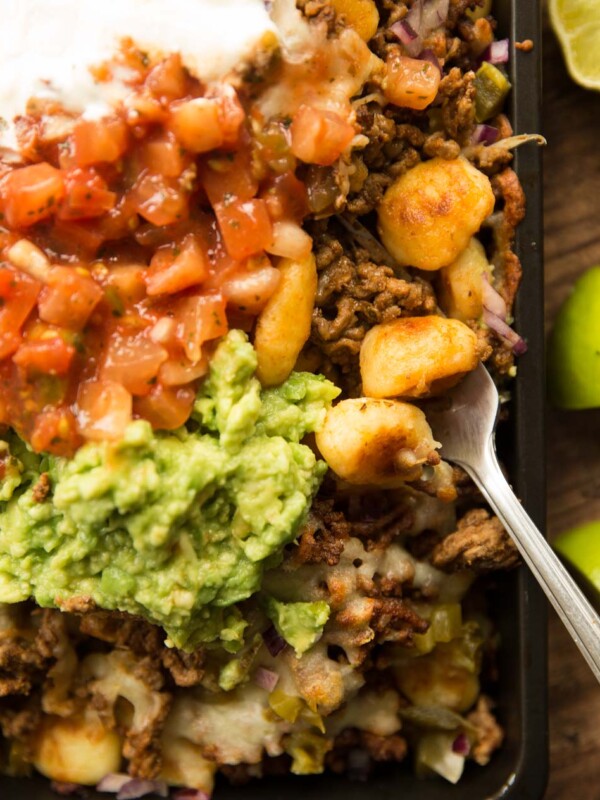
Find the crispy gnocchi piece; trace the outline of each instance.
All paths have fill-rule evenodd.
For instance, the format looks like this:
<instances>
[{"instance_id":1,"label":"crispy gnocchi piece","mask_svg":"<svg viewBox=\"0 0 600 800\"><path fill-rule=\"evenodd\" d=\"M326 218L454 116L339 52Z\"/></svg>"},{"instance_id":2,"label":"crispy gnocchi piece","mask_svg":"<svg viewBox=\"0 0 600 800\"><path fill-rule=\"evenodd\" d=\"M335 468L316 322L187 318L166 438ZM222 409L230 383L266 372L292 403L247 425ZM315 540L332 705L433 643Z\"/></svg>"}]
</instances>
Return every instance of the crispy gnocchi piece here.
<instances>
[{"instance_id":1,"label":"crispy gnocchi piece","mask_svg":"<svg viewBox=\"0 0 600 800\"><path fill-rule=\"evenodd\" d=\"M376 33L379 23L379 14L374 0L328 0L339 15L343 15L348 25L355 30L364 41L369 41Z\"/></svg>"},{"instance_id":2,"label":"crispy gnocchi piece","mask_svg":"<svg viewBox=\"0 0 600 800\"><path fill-rule=\"evenodd\" d=\"M489 179L462 156L453 160L435 158L417 165L398 178L387 190L378 208L378 228L383 243L400 265L416 267L425 270L436 270L453 262L466 247L472 235L478 231L484 219L490 215L494 207L494 196Z\"/></svg>"},{"instance_id":3,"label":"crispy gnocchi piece","mask_svg":"<svg viewBox=\"0 0 600 800\"><path fill-rule=\"evenodd\" d=\"M254 344L258 361L257 376L264 386L272 386L280 384L288 377L296 362L299 354L310 334L312 313L317 287L317 271L314 257L311 253L307 258L301 260L283 259L279 262L280 280L278 286L258 318L256 326Z\"/></svg>"},{"instance_id":4,"label":"crispy gnocchi piece","mask_svg":"<svg viewBox=\"0 0 600 800\"><path fill-rule=\"evenodd\" d=\"M342 479L352 484L373 485L384 488L392 488L421 477L424 464L436 464L440 461L435 448L439 446L433 439L432 432L423 412L414 405L398 401L367 398L345 399L329 410L322 429L316 434L316 443L323 457L334 472Z\"/></svg>"},{"instance_id":5,"label":"crispy gnocchi piece","mask_svg":"<svg viewBox=\"0 0 600 800\"><path fill-rule=\"evenodd\" d=\"M478 364L477 338L474 332L463 323L458 320L433 315L422 317L406 317L375 326L365 336L360 353L360 364L363 392L370 397L423 397L443 391L454 385L468 372L474 369Z\"/></svg>"},{"instance_id":6,"label":"crispy gnocchi piece","mask_svg":"<svg viewBox=\"0 0 600 800\"><path fill-rule=\"evenodd\" d=\"M451 265L441 268L439 275L439 281L438 300L443 311L450 317L465 322L479 319L483 312L483 286L484 274L491 271L483 245L476 238L472 238L466 248Z\"/></svg>"},{"instance_id":7,"label":"crispy gnocchi piece","mask_svg":"<svg viewBox=\"0 0 600 800\"><path fill-rule=\"evenodd\" d=\"M61 782L88 785L94 785L109 773L118 772L121 764L121 742L116 732L104 727L94 712L88 712L86 716L63 718L52 716L45 717L34 739L32 747L32 761L36 769L50 779Z\"/></svg>"}]
</instances>

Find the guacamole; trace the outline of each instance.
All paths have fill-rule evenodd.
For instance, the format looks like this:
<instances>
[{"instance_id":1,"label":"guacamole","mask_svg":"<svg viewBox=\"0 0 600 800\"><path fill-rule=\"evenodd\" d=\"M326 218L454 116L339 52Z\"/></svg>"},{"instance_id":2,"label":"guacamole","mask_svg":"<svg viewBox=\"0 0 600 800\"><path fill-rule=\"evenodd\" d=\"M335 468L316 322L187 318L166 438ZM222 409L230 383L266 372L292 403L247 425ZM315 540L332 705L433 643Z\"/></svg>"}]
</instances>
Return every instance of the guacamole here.
<instances>
[{"instance_id":1,"label":"guacamole","mask_svg":"<svg viewBox=\"0 0 600 800\"><path fill-rule=\"evenodd\" d=\"M188 425L174 432L153 433L147 421L131 422L122 441L85 444L72 459L32 454L15 435L3 442L5 475L0 485L0 602L14 603L32 597L41 606L62 606L71 598L90 598L101 608L129 611L163 627L173 645L187 649L204 642L217 642L234 652L241 644L246 623L235 604L260 589L263 568L277 563L283 547L293 539L327 468L300 439L318 428L338 390L321 376L296 372L280 387L263 391L254 375L257 357L244 333L232 330L218 346ZM41 499L35 488L43 472L50 480L50 495Z\"/></svg>"},{"instance_id":2,"label":"guacamole","mask_svg":"<svg viewBox=\"0 0 600 800\"><path fill-rule=\"evenodd\" d=\"M320 639L324 627L330 616L330 608L326 601L284 603L279 601L272 597L267 597L264 603L266 613L273 623L277 631L287 643L293 647L298 657L308 650Z\"/></svg>"}]
</instances>

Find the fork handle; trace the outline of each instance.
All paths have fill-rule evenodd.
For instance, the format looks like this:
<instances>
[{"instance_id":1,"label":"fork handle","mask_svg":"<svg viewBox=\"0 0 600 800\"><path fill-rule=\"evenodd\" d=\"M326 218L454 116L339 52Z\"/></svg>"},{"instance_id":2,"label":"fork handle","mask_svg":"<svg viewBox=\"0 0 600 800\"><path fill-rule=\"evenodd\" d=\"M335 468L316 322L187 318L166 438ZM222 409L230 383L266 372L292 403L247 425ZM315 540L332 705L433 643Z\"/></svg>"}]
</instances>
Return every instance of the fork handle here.
<instances>
[{"instance_id":1,"label":"fork handle","mask_svg":"<svg viewBox=\"0 0 600 800\"><path fill-rule=\"evenodd\" d=\"M471 476L501 521L578 647L598 681L600 681L600 618L522 506L503 475L497 460L492 438L490 438L487 448L481 453L476 465L460 464Z\"/></svg>"}]
</instances>

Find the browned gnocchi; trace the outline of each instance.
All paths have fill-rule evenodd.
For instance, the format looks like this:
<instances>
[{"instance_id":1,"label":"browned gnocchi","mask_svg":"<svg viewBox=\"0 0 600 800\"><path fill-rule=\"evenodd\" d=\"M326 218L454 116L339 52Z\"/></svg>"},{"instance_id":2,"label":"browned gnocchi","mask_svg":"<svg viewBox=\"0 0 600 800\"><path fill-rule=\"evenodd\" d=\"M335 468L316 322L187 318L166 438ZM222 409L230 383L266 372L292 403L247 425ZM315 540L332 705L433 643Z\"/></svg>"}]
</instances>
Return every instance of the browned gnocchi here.
<instances>
[{"instance_id":1,"label":"browned gnocchi","mask_svg":"<svg viewBox=\"0 0 600 800\"><path fill-rule=\"evenodd\" d=\"M383 243L400 266L410 266L425 270L437 270L452 263L467 246L472 235L478 231L484 219L490 215L494 207L494 196L489 179L464 158L451 160L437 158L421 163L398 178L387 190L378 208L378 228Z\"/></svg>"},{"instance_id":2,"label":"browned gnocchi","mask_svg":"<svg viewBox=\"0 0 600 800\"><path fill-rule=\"evenodd\" d=\"M289 376L310 333L312 313L317 286L317 274L314 256L310 253L304 260L282 259L279 265L280 279L279 285L258 318L256 327L254 344L258 361L257 376L264 386L272 386L280 384Z\"/></svg>"},{"instance_id":3,"label":"browned gnocchi","mask_svg":"<svg viewBox=\"0 0 600 800\"><path fill-rule=\"evenodd\" d=\"M437 464L439 460L431 430L423 412L412 404L397 401L368 398L346 399L329 410L322 429L316 435L317 446L330 467L341 479L353 484L373 485L389 488L398 486L407 481L416 480L421 477L424 463Z\"/></svg>"},{"instance_id":4,"label":"browned gnocchi","mask_svg":"<svg viewBox=\"0 0 600 800\"><path fill-rule=\"evenodd\" d=\"M406 317L375 326L366 335L360 351L360 365L363 390L366 395L372 397L423 397L445 390L459 381L462 376L476 367L478 362L477 338L474 332L461 321L432 315L423 317Z\"/></svg>"}]
</instances>

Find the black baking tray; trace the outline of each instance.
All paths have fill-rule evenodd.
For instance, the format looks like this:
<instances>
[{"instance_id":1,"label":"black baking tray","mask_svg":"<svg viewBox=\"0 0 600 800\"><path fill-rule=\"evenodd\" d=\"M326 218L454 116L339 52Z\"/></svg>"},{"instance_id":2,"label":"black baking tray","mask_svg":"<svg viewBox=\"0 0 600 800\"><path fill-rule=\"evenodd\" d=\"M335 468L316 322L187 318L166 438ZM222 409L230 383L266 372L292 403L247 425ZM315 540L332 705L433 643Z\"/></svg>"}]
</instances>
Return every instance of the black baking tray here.
<instances>
[{"instance_id":1,"label":"black baking tray","mask_svg":"<svg viewBox=\"0 0 600 800\"><path fill-rule=\"evenodd\" d=\"M499 681L494 691L498 716L506 732L506 742L485 768L469 763L458 785L453 786L439 779L419 780L412 773L411 763L386 768L363 783L328 774L316 777L269 778L236 788L220 781L214 800L303 800L308 796L330 800L469 800L542 800L546 784L548 760L546 686L546 606L543 596L530 572L523 567L497 579L490 595L490 612L500 632ZM542 249L541 160L539 149L530 143L516 152L515 165L527 197L527 216L518 231L516 248L523 265L523 278L516 306L516 327L529 343L528 353L519 359L512 409L512 422L502 433L503 456L520 499L537 525L544 531L545 513L543 276ZM512 45L509 69L512 85L510 116L516 133L540 133L541 69L541 12L539 0L494 0L499 37L508 36ZM0 800L57 800L46 780L0 778ZM534 40L534 52L526 53L515 50L514 43L526 39ZM89 793L90 798L106 798L110 795Z\"/></svg>"}]
</instances>

